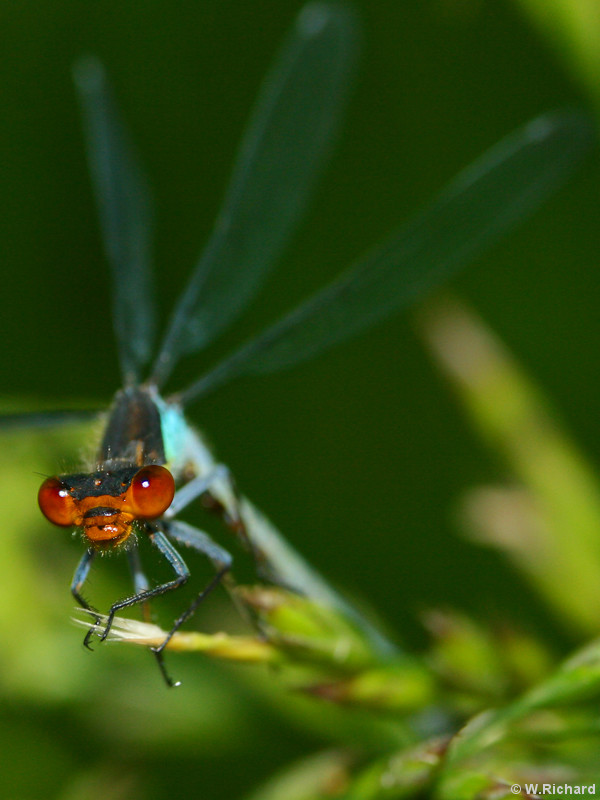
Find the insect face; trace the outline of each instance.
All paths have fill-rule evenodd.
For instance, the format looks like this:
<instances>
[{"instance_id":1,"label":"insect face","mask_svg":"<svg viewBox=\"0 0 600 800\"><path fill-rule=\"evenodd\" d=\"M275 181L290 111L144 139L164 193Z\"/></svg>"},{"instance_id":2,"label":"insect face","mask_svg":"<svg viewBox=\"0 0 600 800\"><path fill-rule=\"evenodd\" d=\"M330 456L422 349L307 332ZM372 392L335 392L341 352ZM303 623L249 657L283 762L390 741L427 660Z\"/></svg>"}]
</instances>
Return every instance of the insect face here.
<instances>
[{"instance_id":1,"label":"insect face","mask_svg":"<svg viewBox=\"0 0 600 800\"><path fill-rule=\"evenodd\" d=\"M175 490L174 478L166 468L158 465L150 465L142 468L127 468L83 474L66 475L46 479L39 490L38 501L42 512L50 522L59 527L80 527L91 545L120 545L130 536L134 522L156 519L164 513L172 502Z\"/></svg>"}]
</instances>

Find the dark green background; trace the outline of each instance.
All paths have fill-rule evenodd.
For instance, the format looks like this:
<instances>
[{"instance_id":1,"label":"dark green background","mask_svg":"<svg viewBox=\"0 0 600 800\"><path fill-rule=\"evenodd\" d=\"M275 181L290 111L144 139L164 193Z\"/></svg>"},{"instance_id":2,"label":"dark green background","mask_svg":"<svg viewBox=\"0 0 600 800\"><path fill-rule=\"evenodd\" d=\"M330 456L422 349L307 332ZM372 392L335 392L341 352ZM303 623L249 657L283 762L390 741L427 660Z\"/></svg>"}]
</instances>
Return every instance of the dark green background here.
<instances>
[{"instance_id":1,"label":"dark green background","mask_svg":"<svg viewBox=\"0 0 600 800\"><path fill-rule=\"evenodd\" d=\"M301 3L220 1L175 4L171 2L11 2L0 9L1 138L2 146L0 240L2 283L1 349L2 393L28 407L44 400L108 401L118 384L117 358L111 333L110 290L93 209L69 67L81 53L96 52L105 63L154 188L157 205L157 278L163 323L211 227L243 126L261 78ZM453 515L461 494L471 486L503 478L502 468L477 442L405 318L396 319L289 373L234 383L194 408L191 415L232 469L242 490L267 512L294 545L328 577L375 607L401 640L420 646L419 611L432 606L455 606L492 620L506 615L568 642L568 632L556 630L524 582L502 557L462 540ZM172 385L177 388L331 276L420 206L454 174L511 129L544 110L587 103L559 60L508 1L364 2L355 3L365 28L361 63L343 133L307 218L259 300L212 351L183 363ZM55 701L6 693L9 706L3 724L15 767L0 776L14 797L80 797L77 780L108 788L122 780L124 796L166 797L174 789L205 798L238 797L284 762L316 747L316 741L246 697L244 726L226 730L217 747L192 719L165 739L162 731L130 750L135 737L113 736L110 723L134 730L135 703L110 720L96 715L121 678L114 670L109 682L100 677L110 656L103 652L86 660L89 681ZM597 157L589 159L584 170L529 223L462 274L452 287L478 309L548 392L593 459L600 451L598 356L600 296ZM68 577L79 556L79 546L52 539L39 601L49 585L60 599L64 628L69 614ZM126 663L148 689L141 704L161 703L166 720L187 705L162 689L150 660L137 650ZM28 546L37 562L43 562L51 529L41 521ZM29 463L28 472L61 469L64 454L45 445L45 464ZM217 664L211 673L227 695L232 677ZM69 629L64 648L79 648L79 633ZM114 590L123 595L128 587L119 571ZM79 452L74 447L64 458L70 464ZM65 654L64 670L77 669Z\"/></svg>"}]
</instances>

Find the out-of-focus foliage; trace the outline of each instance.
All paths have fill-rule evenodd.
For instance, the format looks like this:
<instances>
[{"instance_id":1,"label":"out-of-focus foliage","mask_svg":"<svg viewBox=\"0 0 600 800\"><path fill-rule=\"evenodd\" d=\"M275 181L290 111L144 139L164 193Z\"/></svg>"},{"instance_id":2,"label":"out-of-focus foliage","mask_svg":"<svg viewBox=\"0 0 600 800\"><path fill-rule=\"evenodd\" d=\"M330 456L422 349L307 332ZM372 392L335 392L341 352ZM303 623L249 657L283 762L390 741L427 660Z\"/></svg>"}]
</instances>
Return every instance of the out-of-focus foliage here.
<instances>
[{"instance_id":1,"label":"out-of-focus foliage","mask_svg":"<svg viewBox=\"0 0 600 800\"><path fill-rule=\"evenodd\" d=\"M579 78L585 82L588 91L597 103L599 98L598 76L600 72L600 55L598 51L598 41L600 37L600 9L594 0L517 0L525 8L556 47L565 56L565 61Z\"/></svg>"}]
</instances>

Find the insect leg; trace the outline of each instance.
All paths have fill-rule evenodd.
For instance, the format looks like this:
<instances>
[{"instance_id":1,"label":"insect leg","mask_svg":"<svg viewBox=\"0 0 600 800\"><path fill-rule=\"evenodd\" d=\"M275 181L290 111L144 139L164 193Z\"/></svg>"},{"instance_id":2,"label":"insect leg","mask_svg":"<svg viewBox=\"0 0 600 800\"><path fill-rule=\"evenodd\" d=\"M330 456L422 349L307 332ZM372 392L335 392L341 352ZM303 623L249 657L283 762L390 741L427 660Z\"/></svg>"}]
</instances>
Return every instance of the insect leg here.
<instances>
[{"instance_id":1,"label":"insect leg","mask_svg":"<svg viewBox=\"0 0 600 800\"><path fill-rule=\"evenodd\" d=\"M184 561L167 539L163 532L159 529L154 528L149 535L152 542L166 558L176 575L174 579L136 593L113 604L109 611L103 633L100 637L101 642L105 640L112 626L115 615L120 610L140 603L178 588L188 580L190 573Z\"/></svg>"},{"instance_id":2,"label":"insect leg","mask_svg":"<svg viewBox=\"0 0 600 800\"><path fill-rule=\"evenodd\" d=\"M223 464L219 464L209 473L204 489L202 500L204 506L219 516L224 523L252 556L257 573L260 578L270 580L271 577L265 554L255 539L249 535L248 527L243 510L244 503L233 476L229 468ZM167 513L171 516L172 504ZM196 477L188 486L198 480ZM180 492L187 489L186 485ZM177 511L182 507L178 506Z\"/></svg>"},{"instance_id":3,"label":"insect leg","mask_svg":"<svg viewBox=\"0 0 600 800\"><path fill-rule=\"evenodd\" d=\"M73 596L77 601L81 607L88 611L93 610L89 603L83 597L80 592L81 588L88 576L90 568L95 556L95 552L92 548L88 548L82 557L78 565L74 574L70 589Z\"/></svg>"},{"instance_id":4,"label":"insect leg","mask_svg":"<svg viewBox=\"0 0 600 800\"><path fill-rule=\"evenodd\" d=\"M247 528L241 513L241 498L230 470L225 464L217 464L209 473L203 476L198 475L178 490L171 505L165 514L163 518L170 521L183 509L197 498L203 496L205 506L219 515L230 529L242 543L246 550L252 554L258 574L263 578L267 577L265 567L265 556L248 535Z\"/></svg>"},{"instance_id":5,"label":"insect leg","mask_svg":"<svg viewBox=\"0 0 600 800\"><path fill-rule=\"evenodd\" d=\"M142 569L139 553L137 547L133 547L127 551L127 557L134 584L135 592L139 594L148 590L149 586L148 580Z\"/></svg>"},{"instance_id":6,"label":"insect leg","mask_svg":"<svg viewBox=\"0 0 600 800\"><path fill-rule=\"evenodd\" d=\"M179 520L169 521L165 526L165 531L167 535L178 542L194 549L202 554L206 555L218 571L224 569L230 569L232 562L232 557L226 550L217 544L203 531Z\"/></svg>"},{"instance_id":7,"label":"insect leg","mask_svg":"<svg viewBox=\"0 0 600 800\"><path fill-rule=\"evenodd\" d=\"M183 509L196 499L208 491L212 485L221 480L230 481L229 469L224 465L220 464L215 466L213 470L205 476L197 476L190 481L177 491L169 509L164 513L164 518L168 520L173 518Z\"/></svg>"},{"instance_id":8,"label":"insect leg","mask_svg":"<svg viewBox=\"0 0 600 800\"><path fill-rule=\"evenodd\" d=\"M216 575L194 599L189 606L174 623L169 633L160 646L152 649L155 654L163 676L169 686L177 686L171 680L165 670L163 659L163 650L182 624L193 615L200 604L213 589L217 587L231 567L232 561L231 555L217 544L204 532L181 521L174 521L166 524L165 532L179 543L186 545L207 556L217 571Z\"/></svg>"},{"instance_id":9,"label":"insect leg","mask_svg":"<svg viewBox=\"0 0 600 800\"><path fill-rule=\"evenodd\" d=\"M95 610L85 599L81 593L81 589L88 576L90 568L95 556L95 552L92 548L88 548L82 557L77 567L73 577L70 589L72 595L78 603L80 607L89 612L95 620L95 625L90 628L86 634L83 644L87 648L91 650L89 643L91 637L96 630L96 626L100 621L100 617L96 615Z\"/></svg>"},{"instance_id":10,"label":"insect leg","mask_svg":"<svg viewBox=\"0 0 600 800\"><path fill-rule=\"evenodd\" d=\"M127 557L134 584L136 594L149 590L149 582L143 570L139 555L138 547L133 547L127 551ZM143 608L143 615L146 622L150 622L150 608L149 603L144 603Z\"/></svg>"}]
</instances>

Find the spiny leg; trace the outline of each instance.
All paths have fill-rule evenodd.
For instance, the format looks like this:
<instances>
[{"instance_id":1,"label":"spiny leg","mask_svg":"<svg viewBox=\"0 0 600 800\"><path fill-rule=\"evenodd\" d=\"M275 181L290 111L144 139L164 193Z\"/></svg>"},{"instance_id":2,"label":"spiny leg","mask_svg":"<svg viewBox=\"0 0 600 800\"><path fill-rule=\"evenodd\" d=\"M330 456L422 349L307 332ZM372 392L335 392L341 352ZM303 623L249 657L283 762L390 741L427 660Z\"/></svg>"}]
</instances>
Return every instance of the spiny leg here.
<instances>
[{"instance_id":1,"label":"spiny leg","mask_svg":"<svg viewBox=\"0 0 600 800\"><path fill-rule=\"evenodd\" d=\"M302 581L298 584L298 576L294 574L299 568L304 577L308 574L308 583L312 585L314 576L305 563L283 540L278 531L239 493L234 477L226 465L219 464L214 466L208 474L202 477L198 476L194 478L177 492L171 505L165 514L164 519L170 520L192 501L201 496L206 508L219 516L252 556L258 578L262 580L293 592L302 591ZM246 610L240 607L242 614L246 617ZM237 598L233 595L234 602L239 606Z\"/></svg>"},{"instance_id":2,"label":"spiny leg","mask_svg":"<svg viewBox=\"0 0 600 800\"><path fill-rule=\"evenodd\" d=\"M267 577L266 562L265 555L248 534L247 528L241 513L241 499L233 475L227 466L223 464L217 464L206 476L197 476L190 481L177 492L171 505L163 517L167 520L171 520L188 505L199 497L204 495L206 508L218 514L227 526L237 537L251 554L253 558L257 572L261 577ZM223 484L231 498L228 504L217 496L219 483Z\"/></svg>"},{"instance_id":3,"label":"spiny leg","mask_svg":"<svg viewBox=\"0 0 600 800\"><path fill-rule=\"evenodd\" d=\"M179 685L178 681L173 683L165 668L162 653L165 646L183 622L193 614L200 603L218 584L231 566L231 558L228 553L216 545L203 533L181 523L174 523L175 527L183 526L198 535L194 538L181 533L180 540L204 553L220 567L219 572L203 591L199 593L190 606L178 619L163 643L154 650L164 681L171 687ZM161 529L155 528L150 535L150 540L165 557L177 575L172 581L166 582L150 589L145 589L112 605L109 612L104 630L100 639L105 640L112 626L116 613L124 608L141 603L180 587L189 579L190 573L184 561L166 537Z\"/></svg>"},{"instance_id":4,"label":"spiny leg","mask_svg":"<svg viewBox=\"0 0 600 800\"><path fill-rule=\"evenodd\" d=\"M174 623L167 636L160 646L152 649L156 657L162 674L169 686L178 686L179 682L173 684L166 671L163 659L163 651L173 636L185 621L193 615L201 603L221 582L231 568L232 558L230 554L218 545L204 532L181 521L173 521L165 524L165 532L178 542L194 549L198 552L207 556L214 566L217 572L213 579L197 595L189 606Z\"/></svg>"},{"instance_id":5,"label":"spiny leg","mask_svg":"<svg viewBox=\"0 0 600 800\"><path fill-rule=\"evenodd\" d=\"M90 628L86 634L83 643L86 648L92 650L89 644L91 637L94 633L101 618L97 615L96 611L85 599L81 593L81 589L88 576L90 568L96 554L92 548L88 548L80 560L73 577L70 589L72 595L78 603L80 607L89 612L95 620L95 625Z\"/></svg>"},{"instance_id":6,"label":"spiny leg","mask_svg":"<svg viewBox=\"0 0 600 800\"><path fill-rule=\"evenodd\" d=\"M104 629L100 638L101 642L106 639L113 623L116 613L123 609L146 601L178 588L188 580L190 573L185 563L174 547L170 544L161 530L155 528L149 535L151 541L165 557L173 569L176 575L174 579L145 590L136 593L113 604L109 611Z\"/></svg>"}]
</instances>

